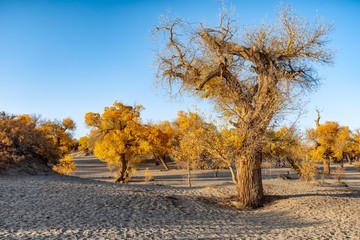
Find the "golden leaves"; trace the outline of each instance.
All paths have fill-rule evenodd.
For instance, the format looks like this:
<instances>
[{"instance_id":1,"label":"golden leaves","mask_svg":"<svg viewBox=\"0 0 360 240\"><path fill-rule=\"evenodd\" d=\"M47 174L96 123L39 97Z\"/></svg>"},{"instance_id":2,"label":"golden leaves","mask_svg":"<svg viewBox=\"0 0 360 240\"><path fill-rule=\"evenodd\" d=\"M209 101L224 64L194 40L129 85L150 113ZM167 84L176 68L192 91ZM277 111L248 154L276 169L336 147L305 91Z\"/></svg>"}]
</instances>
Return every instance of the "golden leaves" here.
<instances>
[{"instance_id":1,"label":"golden leaves","mask_svg":"<svg viewBox=\"0 0 360 240\"><path fill-rule=\"evenodd\" d=\"M37 121L28 115L11 116L5 115L0 116L0 164L3 168L5 164L9 167L24 160L37 161L42 161L50 165L56 164L61 156L59 148L49 136L53 131L49 128L50 122L43 123L44 125L38 126Z\"/></svg>"},{"instance_id":2,"label":"golden leaves","mask_svg":"<svg viewBox=\"0 0 360 240\"><path fill-rule=\"evenodd\" d=\"M138 156L147 152L149 148L149 144L145 140L145 127L140 124L140 112L143 108L140 104L134 107L128 106L116 101L112 106L104 108L104 112L102 114L96 113L87 113L85 116L85 120L88 126L94 127L92 128L90 136L95 136L99 138L95 141L94 153L99 159L106 162L110 165L122 165L121 161L123 160L122 156L125 156L125 161L129 164L137 163Z\"/></svg>"},{"instance_id":3,"label":"golden leaves","mask_svg":"<svg viewBox=\"0 0 360 240\"><path fill-rule=\"evenodd\" d=\"M54 166L53 167L52 169L56 172L60 174L69 175L76 170L76 166L73 160L73 157L67 155L60 159L59 163Z\"/></svg>"},{"instance_id":4,"label":"golden leaves","mask_svg":"<svg viewBox=\"0 0 360 240\"><path fill-rule=\"evenodd\" d=\"M309 136L310 134L312 140L314 140L316 144L314 148L310 153L312 158L320 161L324 159L329 159L333 158L340 159L343 157L343 153L350 147L351 140L349 128L346 126L341 126L336 122L329 121L320 125L314 130L309 131Z\"/></svg>"}]
</instances>

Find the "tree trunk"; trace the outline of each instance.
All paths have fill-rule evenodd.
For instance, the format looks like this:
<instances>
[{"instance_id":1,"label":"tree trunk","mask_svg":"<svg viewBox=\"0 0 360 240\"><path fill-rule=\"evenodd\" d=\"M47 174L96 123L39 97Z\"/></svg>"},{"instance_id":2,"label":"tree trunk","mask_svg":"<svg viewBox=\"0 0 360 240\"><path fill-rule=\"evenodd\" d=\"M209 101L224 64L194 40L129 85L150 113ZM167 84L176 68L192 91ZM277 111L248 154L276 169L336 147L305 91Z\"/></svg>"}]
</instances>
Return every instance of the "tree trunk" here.
<instances>
[{"instance_id":1,"label":"tree trunk","mask_svg":"<svg viewBox=\"0 0 360 240\"><path fill-rule=\"evenodd\" d=\"M127 182L128 178L127 167L127 163L125 157L125 156L123 153L120 157L122 158L120 160L121 166L119 166L118 176L115 181L115 183L123 183Z\"/></svg>"},{"instance_id":2,"label":"tree trunk","mask_svg":"<svg viewBox=\"0 0 360 240\"><path fill-rule=\"evenodd\" d=\"M190 164L188 161L187 166L187 171L188 175L187 173L188 186L191 187L192 187L191 180L191 173Z\"/></svg>"},{"instance_id":3,"label":"tree trunk","mask_svg":"<svg viewBox=\"0 0 360 240\"><path fill-rule=\"evenodd\" d=\"M350 154L346 154L346 157L350 165L352 165L352 160L349 155Z\"/></svg>"},{"instance_id":4,"label":"tree trunk","mask_svg":"<svg viewBox=\"0 0 360 240\"><path fill-rule=\"evenodd\" d=\"M286 157L287 162L289 163L291 167L295 170L300 177L301 177L301 171L296 160Z\"/></svg>"},{"instance_id":5,"label":"tree trunk","mask_svg":"<svg viewBox=\"0 0 360 240\"><path fill-rule=\"evenodd\" d=\"M241 207L246 208L257 208L262 206L264 197L263 191L261 171L261 157L254 151L249 151L243 152L237 161L237 184L238 196L239 202Z\"/></svg>"},{"instance_id":6,"label":"tree trunk","mask_svg":"<svg viewBox=\"0 0 360 240\"><path fill-rule=\"evenodd\" d=\"M330 159L324 159L323 162L323 167L324 169L323 174L326 175L330 175Z\"/></svg>"},{"instance_id":7,"label":"tree trunk","mask_svg":"<svg viewBox=\"0 0 360 240\"><path fill-rule=\"evenodd\" d=\"M216 167L214 171L214 175L216 179L218 176L219 167Z\"/></svg>"},{"instance_id":8,"label":"tree trunk","mask_svg":"<svg viewBox=\"0 0 360 240\"><path fill-rule=\"evenodd\" d=\"M231 174L233 183L236 185L237 185L237 178L233 168L232 165L229 165L229 169Z\"/></svg>"},{"instance_id":9,"label":"tree trunk","mask_svg":"<svg viewBox=\"0 0 360 240\"><path fill-rule=\"evenodd\" d=\"M166 171L170 171L170 169L167 164L165 158L165 156L160 156L158 159L160 160L164 167L165 167Z\"/></svg>"}]
</instances>

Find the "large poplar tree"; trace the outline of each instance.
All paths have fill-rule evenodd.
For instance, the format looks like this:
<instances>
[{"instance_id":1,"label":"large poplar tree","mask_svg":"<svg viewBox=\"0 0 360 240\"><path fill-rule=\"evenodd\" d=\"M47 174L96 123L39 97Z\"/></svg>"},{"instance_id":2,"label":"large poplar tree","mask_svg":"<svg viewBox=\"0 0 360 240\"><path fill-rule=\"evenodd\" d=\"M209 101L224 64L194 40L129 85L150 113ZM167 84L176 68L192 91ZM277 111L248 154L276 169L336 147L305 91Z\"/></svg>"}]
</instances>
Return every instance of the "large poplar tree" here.
<instances>
[{"instance_id":1,"label":"large poplar tree","mask_svg":"<svg viewBox=\"0 0 360 240\"><path fill-rule=\"evenodd\" d=\"M313 67L314 63L329 64L332 60L332 51L325 47L328 41L326 37L331 30L331 25L315 21L307 21L294 15L288 7L280 12L276 22L272 24L262 24L257 27L240 29L236 22L229 19L227 15L223 14L217 27L207 27L202 24L188 24L178 19L170 20L165 19L163 24L155 29L164 35L165 42L164 47L158 54L158 79L173 86L179 86L181 90L190 91L201 97L205 97L211 99L222 114L236 129L237 134L243 139L236 161L238 200L243 207L260 207L264 199L261 172L261 154L264 134L275 116L285 108L302 92L314 88L318 83L318 77Z\"/></svg>"}]
</instances>

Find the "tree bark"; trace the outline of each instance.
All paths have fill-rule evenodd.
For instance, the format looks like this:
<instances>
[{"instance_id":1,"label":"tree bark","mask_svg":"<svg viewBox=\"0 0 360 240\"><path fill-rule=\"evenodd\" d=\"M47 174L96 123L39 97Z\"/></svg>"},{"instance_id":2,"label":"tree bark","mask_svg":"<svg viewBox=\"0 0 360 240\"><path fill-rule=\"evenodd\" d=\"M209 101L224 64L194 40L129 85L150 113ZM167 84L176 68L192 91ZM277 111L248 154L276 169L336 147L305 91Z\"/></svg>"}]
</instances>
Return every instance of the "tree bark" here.
<instances>
[{"instance_id":1,"label":"tree bark","mask_svg":"<svg viewBox=\"0 0 360 240\"><path fill-rule=\"evenodd\" d=\"M216 167L214 170L214 175L216 179L218 176L219 167Z\"/></svg>"},{"instance_id":2,"label":"tree bark","mask_svg":"<svg viewBox=\"0 0 360 240\"><path fill-rule=\"evenodd\" d=\"M191 187L192 187L191 180L191 173L190 164L188 161L187 166L187 171L188 175L187 173L188 186Z\"/></svg>"},{"instance_id":3,"label":"tree bark","mask_svg":"<svg viewBox=\"0 0 360 240\"><path fill-rule=\"evenodd\" d=\"M346 157L350 165L352 165L352 160L349 155L350 154L346 154Z\"/></svg>"},{"instance_id":4,"label":"tree bark","mask_svg":"<svg viewBox=\"0 0 360 240\"><path fill-rule=\"evenodd\" d=\"M289 163L291 167L295 170L300 177L301 177L301 171L296 161L297 160L291 159L293 158L286 157L287 162Z\"/></svg>"},{"instance_id":5,"label":"tree bark","mask_svg":"<svg viewBox=\"0 0 360 240\"><path fill-rule=\"evenodd\" d=\"M158 159L160 160L164 167L165 167L166 171L170 171L170 169L167 164L165 158L165 156L160 156Z\"/></svg>"},{"instance_id":6,"label":"tree bark","mask_svg":"<svg viewBox=\"0 0 360 240\"><path fill-rule=\"evenodd\" d=\"M323 174L326 175L330 175L330 159L324 159L323 162L323 167L324 169Z\"/></svg>"},{"instance_id":7,"label":"tree bark","mask_svg":"<svg viewBox=\"0 0 360 240\"><path fill-rule=\"evenodd\" d=\"M119 176L116 178L115 183L124 183L128 181L127 166L127 162L123 153L120 157L121 158L120 161L119 171L118 172Z\"/></svg>"},{"instance_id":8,"label":"tree bark","mask_svg":"<svg viewBox=\"0 0 360 240\"><path fill-rule=\"evenodd\" d=\"M237 185L237 178L232 165L230 165L229 168L232 178L233 183L236 185Z\"/></svg>"},{"instance_id":9,"label":"tree bark","mask_svg":"<svg viewBox=\"0 0 360 240\"><path fill-rule=\"evenodd\" d=\"M264 197L263 191L261 171L261 159L259 155L256 151L247 151L243 152L237 161L237 184L238 196L239 202L241 207L246 208L257 208L262 206Z\"/></svg>"}]
</instances>

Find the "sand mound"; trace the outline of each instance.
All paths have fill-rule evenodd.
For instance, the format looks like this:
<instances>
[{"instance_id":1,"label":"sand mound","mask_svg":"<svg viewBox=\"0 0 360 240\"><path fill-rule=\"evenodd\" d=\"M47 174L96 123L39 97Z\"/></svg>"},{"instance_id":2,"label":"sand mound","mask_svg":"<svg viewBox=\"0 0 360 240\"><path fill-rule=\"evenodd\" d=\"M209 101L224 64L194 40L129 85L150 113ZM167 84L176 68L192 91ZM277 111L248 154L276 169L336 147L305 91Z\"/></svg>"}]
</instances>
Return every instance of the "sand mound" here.
<instances>
[{"instance_id":1,"label":"sand mound","mask_svg":"<svg viewBox=\"0 0 360 240\"><path fill-rule=\"evenodd\" d=\"M17 163L6 169L0 169L0 174L5 175L44 175L55 174L49 166L45 163L38 160L30 159L32 160L24 160Z\"/></svg>"}]
</instances>

